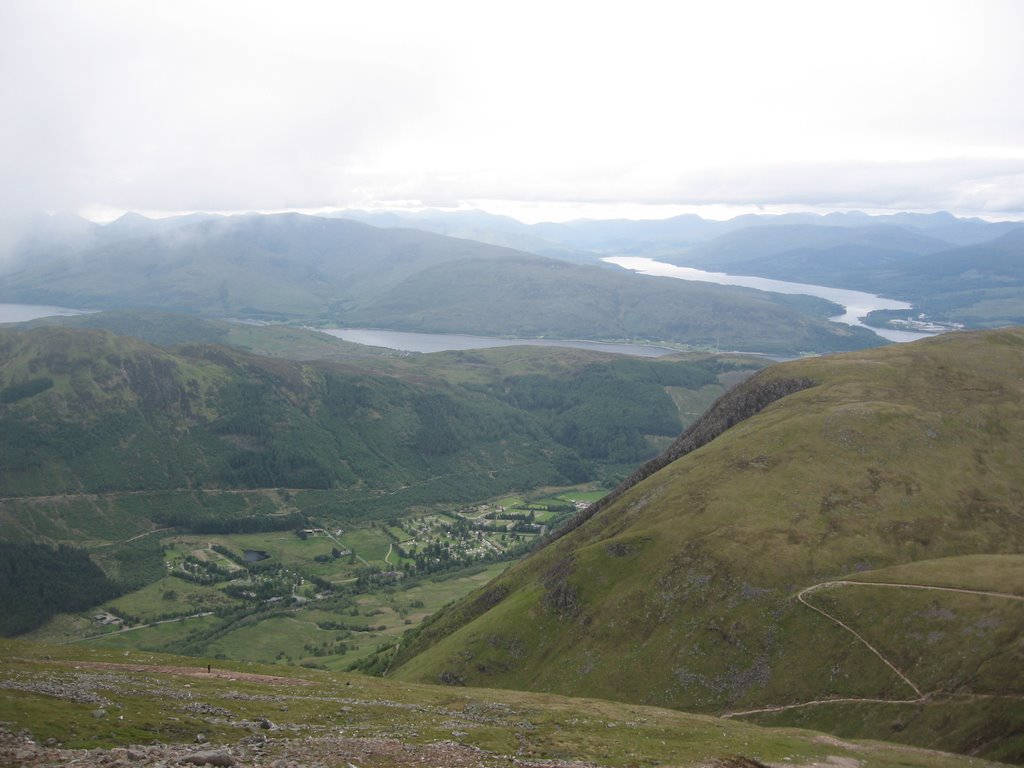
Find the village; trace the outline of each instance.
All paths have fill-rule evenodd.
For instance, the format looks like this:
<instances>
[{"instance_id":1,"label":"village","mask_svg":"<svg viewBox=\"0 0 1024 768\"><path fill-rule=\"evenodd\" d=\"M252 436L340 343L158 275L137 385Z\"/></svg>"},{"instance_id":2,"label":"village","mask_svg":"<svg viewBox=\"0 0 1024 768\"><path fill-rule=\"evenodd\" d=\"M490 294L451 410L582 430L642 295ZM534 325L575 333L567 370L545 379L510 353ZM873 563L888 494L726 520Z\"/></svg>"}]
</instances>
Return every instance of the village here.
<instances>
[{"instance_id":1,"label":"village","mask_svg":"<svg viewBox=\"0 0 1024 768\"><path fill-rule=\"evenodd\" d=\"M577 512L588 508L590 501L556 497L532 501L510 498L439 512L392 518L346 527L327 520L313 520L295 530L245 534L224 534L201 537L185 534L167 536L161 548L166 576L147 605L93 612L91 624L104 630L119 629L148 621L182 619L205 611L264 605L298 606L321 602L341 593L364 594L417 577L454 573L470 567L515 559Z\"/></svg>"}]
</instances>

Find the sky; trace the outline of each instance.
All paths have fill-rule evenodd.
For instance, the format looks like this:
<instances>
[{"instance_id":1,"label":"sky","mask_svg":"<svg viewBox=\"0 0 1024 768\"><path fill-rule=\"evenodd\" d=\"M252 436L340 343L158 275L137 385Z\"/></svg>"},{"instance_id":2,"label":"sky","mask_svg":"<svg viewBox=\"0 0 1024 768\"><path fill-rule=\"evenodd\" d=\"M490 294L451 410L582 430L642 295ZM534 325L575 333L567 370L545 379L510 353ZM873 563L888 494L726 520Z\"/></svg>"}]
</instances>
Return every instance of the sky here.
<instances>
[{"instance_id":1,"label":"sky","mask_svg":"<svg viewBox=\"0 0 1024 768\"><path fill-rule=\"evenodd\" d=\"M585 2L552 0L289 2L234 1L0 0L0 208L4 212L67 211L105 219L129 209L148 213L356 208L480 208L530 221L594 217L657 218L688 210L716 218L756 210L943 210L995 219L1024 218L1024 3L1013 0L760 0Z\"/></svg>"}]
</instances>

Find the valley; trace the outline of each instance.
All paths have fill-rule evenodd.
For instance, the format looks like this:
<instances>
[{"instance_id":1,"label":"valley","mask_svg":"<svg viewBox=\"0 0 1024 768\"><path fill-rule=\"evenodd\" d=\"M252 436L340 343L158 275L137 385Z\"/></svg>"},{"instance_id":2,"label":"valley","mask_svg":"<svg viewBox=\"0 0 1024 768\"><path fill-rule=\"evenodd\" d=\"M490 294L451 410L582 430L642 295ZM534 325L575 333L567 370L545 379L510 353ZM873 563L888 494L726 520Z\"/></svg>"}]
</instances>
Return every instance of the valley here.
<instances>
[{"instance_id":1,"label":"valley","mask_svg":"<svg viewBox=\"0 0 1024 768\"><path fill-rule=\"evenodd\" d=\"M987 304L1014 285L1013 228L981 225L909 219L897 225L756 220L699 241L645 240L644 227L621 226L628 257L563 228L536 229L531 248L562 237L558 259L407 229L381 229L341 219L283 214L80 226L71 251L53 220L8 268L0 298L110 310L42 317L0 329L0 624L14 654L0 688L0 721L28 729L32 742L4 730L0 749L52 762L129 759L102 750L167 736L153 760L179 759L216 738L222 755L260 765L291 755L288 739L326 765L332 748L370 764L403 764L400 754L474 764L632 765L670 761L733 768L788 764L959 764L959 757L1022 763L1024 595L1020 496L1024 345L1019 328L947 334L891 345L862 325L876 322L858 302L844 325L829 320L854 292L816 297L626 274L605 264L703 261L708 269L804 268L828 285L830 265L862 269L864 277L934 258L935 277L898 290L887 319L965 328L955 276L981 247L990 265L964 283L990 312L980 325L1013 316L1013 303ZM474 334L468 348L434 352L402 351L401 333L450 342L437 334ZM196 686L210 684L206 700L161 724L152 714ZM316 330L341 324L397 329L356 344ZM274 700L276 678L325 693ZM366 703L330 691L362 685L375 714L354 716ZM478 720L432 709L434 701L457 701ZM239 710L246 698L304 712ZM58 702L73 729L47 719L45 702ZM254 686L239 699L216 688L223 681ZM600 739L580 711L605 711ZM687 727L699 747L684 748L671 727ZM480 714L499 701L516 716ZM859 739L888 743L867 754Z\"/></svg>"},{"instance_id":2,"label":"valley","mask_svg":"<svg viewBox=\"0 0 1024 768\"><path fill-rule=\"evenodd\" d=\"M87 549L107 572L129 579L126 567L150 574L148 584L77 614L62 614L24 637L47 643L78 643L157 652L182 652L215 658L344 670L399 640L402 634L445 605L488 582L576 510L604 493L575 488L552 496L510 497L458 510L364 523L343 529L307 518L294 530L198 536L163 527L117 542L94 542Z\"/></svg>"},{"instance_id":3,"label":"valley","mask_svg":"<svg viewBox=\"0 0 1024 768\"><path fill-rule=\"evenodd\" d=\"M740 350L778 355L794 355L878 345L877 336L863 329L837 327L827 320L836 307L827 301L723 286L660 280L600 266L596 258L584 264L419 230L375 227L351 220L289 214L153 220L140 217L106 226L53 219L37 222L0 273L0 301L70 306L82 309L148 310L281 323L504 337L669 343L699 350ZM65 227L75 228L74 248L67 246Z\"/></svg>"},{"instance_id":4,"label":"valley","mask_svg":"<svg viewBox=\"0 0 1024 768\"><path fill-rule=\"evenodd\" d=\"M0 758L6 768L1024 768L1024 105L1022 0L554 3L25 1L0 1Z\"/></svg>"}]
</instances>

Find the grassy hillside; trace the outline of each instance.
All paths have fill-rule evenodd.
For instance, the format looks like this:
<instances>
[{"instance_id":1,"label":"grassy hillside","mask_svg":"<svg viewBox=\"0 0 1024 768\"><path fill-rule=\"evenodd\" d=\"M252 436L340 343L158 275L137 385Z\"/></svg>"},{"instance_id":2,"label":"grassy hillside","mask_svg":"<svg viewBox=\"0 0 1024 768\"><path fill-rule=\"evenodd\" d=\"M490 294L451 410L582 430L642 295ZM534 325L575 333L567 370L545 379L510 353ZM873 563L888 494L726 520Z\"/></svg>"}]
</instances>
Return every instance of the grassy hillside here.
<instances>
[{"instance_id":1,"label":"grassy hillside","mask_svg":"<svg viewBox=\"0 0 1024 768\"><path fill-rule=\"evenodd\" d=\"M106 330L121 336L132 336L162 347L191 343L221 344L259 355L297 360L320 360L341 361L396 355L392 350L351 343L329 335L305 328L274 324L241 323L189 314L139 310L113 310L85 314L48 317L20 324L19 328L58 326Z\"/></svg>"},{"instance_id":2,"label":"grassy hillside","mask_svg":"<svg viewBox=\"0 0 1024 768\"><path fill-rule=\"evenodd\" d=\"M799 598L810 608L858 637L904 677L911 692L901 701L883 704L852 701L825 701L813 706L772 707L741 714L743 719L770 725L795 725L825 729L840 736L872 733L910 743L925 743L1020 763L1020 725L1024 710L1024 681L1020 674L1024 653L1021 639L1024 634L1024 555L972 555L923 561L862 573L803 592Z\"/></svg>"},{"instance_id":3,"label":"grassy hillside","mask_svg":"<svg viewBox=\"0 0 1024 768\"><path fill-rule=\"evenodd\" d=\"M779 718L874 738L889 738L1016 761L1024 760L1024 699L1019 691L1024 612L1013 594L1023 551L1024 529L1019 489L1024 480L1024 330L950 335L885 349L781 364L765 370L726 396L666 453L566 534L438 617L402 646L397 674L401 679L504 687L604 697L708 712ZM986 594L832 585L859 578L975 589ZM878 571L910 564L922 568L912 573Z\"/></svg>"},{"instance_id":4,"label":"grassy hillside","mask_svg":"<svg viewBox=\"0 0 1024 768\"><path fill-rule=\"evenodd\" d=\"M787 354L795 352L864 348L881 344L877 336L862 329L839 326L824 320L837 309L829 302L701 283L664 279L597 267L584 267L554 260L507 259L495 264L466 261L435 266L383 293L373 305L351 310L343 319L358 326L376 325L401 330L429 329L434 331L563 338L640 339L680 342L699 347Z\"/></svg>"},{"instance_id":5,"label":"grassy hillside","mask_svg":"<svg viewBox=\"0 0 1024 768\"><path fill-rule=\"evenodd\" d=\"M283 214L188 220L175 225L134 220L113 231L89 230L78 247L67 246L65 237L41 243L5 263L0 300L106 310L137 308L190 312L212 317L239 317L493 335L602 339L634 338L783 354L862 348L881 343L871 331L837 326L826 320L835 307L824 301L809 302L737 288L652 279L591 265L579 265L473 241L409 229L381 229L353 221Z\"/></svg>"},{"instance_id":6,"label":"grassy hillside","mask_svg":"<svg viewBox=\"0 0 1024 768\"><path fill-rule=\"evenodd\" d=\"M736 366L713 358L642 360L576 350L510 348L505 350L392 359L354 359L351 364L303 363L260 357L206 343L168 349L100 331L40 327L29 331L0 331L0 509L4 536L78 542L91 526L120 526L133 519L203 527L215 520L242 526L256 519L316 510L346 519L394 513L412 505L469 502L514 490L608 478L650 455L681 428L688 401L704 399Z\"/></svg>"},{"instance_id":7,"label":"grassy hillside","mask_svg":"<svg viewBox=\"0 0 1024 768\"><path fill-rule=\"evenodd\" d=\"M746 375L758 362L702 357L651 360L584 351L528 347L394 358L325 337L296 329L238 326L177 316L107 313L84 320L137 330L163 342L192 337L244 342L289 355L328 351L347 361L345 365L270 359L203 342L165 349L104 331L54 327L0 332L0 545L0 586L7 612L0 633L13 635L37 628L57 613L83 611L122 594L110 607L146 623L213 610L241 614L158 626L131 635L141 646L264 659L265 644L234 641L257 630L279 652L299 659L330 650L330 663L343 668L424 617L404 603L380 608L393 617L382 637L366 631L323 649L316 616L285 621L287 632L269 632L257 599L223 591L256 591L216 571L196 591L177 584L192 573L170 574L180 533L201 536L185 553L208 558L212 541L239 554L249 547L265 552L291 576L260 582L271 591L258 599L289 598L300 587L308 600L320 599L315 579L364 592L378 587L363 570L427 576L475 563L519 556L541 527L564 520L574 501L556 501L569 510L512 535L503 528L517 521L494 521L503 533L470 532L476 521L449 516L432 527L458 526L452 536L391 526L391 534L355 533L357 524L459 509L507 494L547 486L614 485L629 467L657 452L727 380ZM65 640L99 633L90 611L50 633ZM328 527L334 539L297 540L294 530ZM418 539L416 554L392 554L391 544ZM432 612L477 584L467 584L443 600L426 600ZM51 547L59 543L89 548L89 555ZM56 567L65 578L48 578Z\"/></svg>"},{"instance_id":8,"label":"grassy hillside","mask_svg":"<svg viewBox=\"0 0 1024 768\"><path fill-rule=\"evenodd\" d=\"M887 744L844 741L810 731L763 728L745 723L642 706L517 692L408 685L350 674L339 675L305 669L272 667L179 657L3 642L0 646L0 763L14 765L202 764L362 766L436 765L549 767L662 765L761 768L766 765L902 768L983 768L988 762Z\"/></svg>"}]
</instances>

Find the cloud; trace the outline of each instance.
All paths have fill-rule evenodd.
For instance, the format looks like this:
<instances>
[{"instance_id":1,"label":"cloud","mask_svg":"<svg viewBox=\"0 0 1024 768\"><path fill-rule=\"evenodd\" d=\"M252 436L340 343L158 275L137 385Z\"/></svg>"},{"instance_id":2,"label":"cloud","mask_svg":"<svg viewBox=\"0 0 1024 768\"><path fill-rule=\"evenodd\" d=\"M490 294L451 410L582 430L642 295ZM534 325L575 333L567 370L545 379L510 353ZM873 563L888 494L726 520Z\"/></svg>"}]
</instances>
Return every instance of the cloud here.
<instances>
[{"instance_id":1,"label":"cloud","mask_svg":"<svg viewBox=\"0 0 1024 768\"><path fill-rule=\"evenodd\" d=\"M0 4L0 208L226 210L368 206L403 200L437 205L484 199L549 201L907 206L1021 212L1019 186L1024 146L1024 100L1014 98L1024 57L1015 32L1024 27L1024 5L1000 0L825 3L804 0L671 4L640 0L627 6L578 3L381 2L372 4L239 2L154 4L112 0L41 0Z\"/></svg>"}]
</instances>

